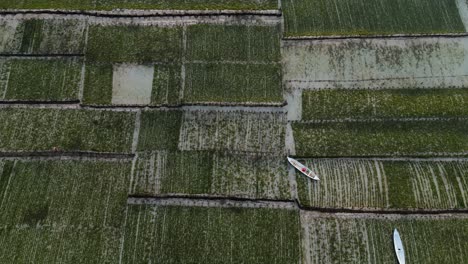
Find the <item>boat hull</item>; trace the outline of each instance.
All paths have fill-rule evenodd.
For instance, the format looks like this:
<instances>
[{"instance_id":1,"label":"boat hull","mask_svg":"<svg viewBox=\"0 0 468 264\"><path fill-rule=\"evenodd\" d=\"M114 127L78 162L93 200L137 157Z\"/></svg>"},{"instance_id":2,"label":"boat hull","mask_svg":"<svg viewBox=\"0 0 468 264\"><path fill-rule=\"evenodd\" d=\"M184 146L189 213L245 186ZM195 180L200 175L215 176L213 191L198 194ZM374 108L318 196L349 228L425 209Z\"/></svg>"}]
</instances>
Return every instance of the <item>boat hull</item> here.
<instances>
[{"instance_id":1,"label":"boat hull","mask_svg":"<svg viewBox=\"0 0 468 264\"><path fill-rule=\"evenodd\" d=\"M405 254L402 242L400 236L399 232L395 228L393 236L395 251L399 264L405 264Z\"/></svg>"},{"instance_id":2,"label":"boat hull","mask_svg":"<svg viewBox=\"0 0 468 264\"><path fill-rule=\"evenodd\" d=\"M311 170L301 163L294 159L288 157L288 159L289 163L293 166L303 174L308 177L312 179L317 181L320 180L317 174L316 174Z\"/></svg>"}]
</instances>

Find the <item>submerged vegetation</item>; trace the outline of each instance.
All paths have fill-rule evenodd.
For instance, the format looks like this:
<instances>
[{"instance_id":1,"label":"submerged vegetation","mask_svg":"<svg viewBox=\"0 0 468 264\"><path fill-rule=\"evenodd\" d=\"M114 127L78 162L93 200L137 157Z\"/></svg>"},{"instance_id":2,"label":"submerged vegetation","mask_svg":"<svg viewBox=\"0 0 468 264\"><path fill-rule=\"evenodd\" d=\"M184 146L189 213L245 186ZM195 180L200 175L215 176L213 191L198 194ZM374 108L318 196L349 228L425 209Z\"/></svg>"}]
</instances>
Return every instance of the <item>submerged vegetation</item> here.
<instances>
[{"instance_id":1,"label":"submerged vegetation","mask_svg":"<svg viewBox=\"0 0 468 264\"><path fill-rule=\"evenodd\" d=\"M78 100L78 91L80 86L81 72L83 61L79 59L72 58L70 59L12 59L0 60L0 100L41 101L57 101Z\"/></svg>"},{"instance_id":2,"label":"submerged vegetation","mask_svg":"<svg viewBox=\"0 0 468 264\"><path fill-rule=\"evenodd\" d=\"M193 1L179 0L135 0L131 1L123 0L61 0L54 1L44 0L25 0L21 1L13 0L3 0L0 4L0 9L67 9L90 10L102 10L125 9L146 9L201 10L217 10L221 9L242 10L255 10L278 9L278 2L275 0L197 0Z\"/></svg>"},{"instance_id":3,"label":"submerged vegetation","mask_svg":"<svg viewBox=\"0 0 468 264\"><path fill-rule=\"evenodd\" d=\"M43 109L11 108L0 109L0 151L6 152L53 151L87 151L127 153L131 151L131 147L134 129L135 119L135 114L130 112L97 111L87 110Z\"/></svg>"},{"instance_id":4,"label":"submerged vegetation","mask_svg":"<svg viewBox=\"0 0 468 264\"><path fill-rule=\"evenodd\" d=\"M424 34L466 32L458 11L456 0L352 0L348 1L332 0L282 0L285 16L285 35L290 36L366 35L416 34Z\"/></svg>"},{"instance_id":5,"label":"submerged vegetation","mask_svg":"<svg viewBox=\"0 0 468 264\"><path fill-rule=\"evenodd\" d=\"M250 154L236 154L205 151L155 151L151 152L139 152L131 189L131 194L139 196L190 195L195 195L211 197L229 197L259 199L272 199L287 200L291 198L290 185L285 162L281 157Z\"/></svg>"},{"instance_id":6,"label":"submerged vegetation","mask_svg":"<svg viewBox=\"0 0 468 264\"><path fill-rule=\"evenodd\" d=\"M118 258L119 240L121 236L121 228L124 222L124 217L131 163L116 161L90 161L32 160L0 160L0 196L4 198L0 203L0 254L2 261L11 263L16 262L29 262L54 263L58 260L76 263L93 263L116 262Z\"/></svg>"},{"instance_id":7,"label":"submerged vegetation","mask_svg":"<svg viewBox=\"0 0 468 264\"><path fill-rule=\"evenodd\" d=\"M379 210L415 210L419 209L430 210L463 209L468 207L468 201L466 193L468 186L468 163L464 161L394 161L347 159L307 159L305 164L319 174L322 181L318 183L310 180L296 173L299 200L302 206L320 208L337 208Z\"/></svg>"},{"instance_id":8,"label":"submerged vegetation","mask_svg":"<svg viewBox=\"0 0 468 264\"><path fill-rule=\"evenodd\" d=\"M468 256L468 221L465 217L460 219L447 217L415 216L376 216L368 215L364 217L344 215L326 216L316 215L310 212L303 212L301 216L303 231L305 250L304 255L306 263L322 264L343 263L396 263L396 258L391 236L395 227L400 233L405 251L405 255L407 263L428 263L432 264L443 263L454 264L463 263Z\"/></svg>"},{"instance_id":9,"label":"submerged vegetation","mask_svg":"<svg viewBox=\"0 0 468 264\"><path fill-rule=\"evenodd\" d=\"M466 155L468 148L468 133L467 135L468 124L467 120L428 120L424 121L387 121L365 122L343 122L321 123L294 123L293 128L297 155L301 156L320 157L385 156L437 156L441 154L452 155Z\"/></svg>"},{"instance_id":10,"label":"submerged vegetation","mask_svg":"<svg viewBox=\"0 0 468 264\"><path fill-rule=\"evenodd\" d=\"M159 207L148 205L129 205L124 239L123 262L147 262L158 259L163 263L236 263L240 262L253 263L300 263L300 225L298 212L278 209L263 209L186 207Z\"/></svg>"},{"instance_id":11,"label":"submerged vegetation","mask_svg":"<svg viewBox=\"0 0 468 264\"><path fill-rule=\"evenodd\" d=\"M328 120L344 118L358 119L375 118L409 118L432 117L461 117L468 116L468 89L457 89L398 89L372 90L368 89L364 90L328 89L312 91L304 91L302 97L302 119L305 120L323 119Z\"/></svg>"}]
</instances>

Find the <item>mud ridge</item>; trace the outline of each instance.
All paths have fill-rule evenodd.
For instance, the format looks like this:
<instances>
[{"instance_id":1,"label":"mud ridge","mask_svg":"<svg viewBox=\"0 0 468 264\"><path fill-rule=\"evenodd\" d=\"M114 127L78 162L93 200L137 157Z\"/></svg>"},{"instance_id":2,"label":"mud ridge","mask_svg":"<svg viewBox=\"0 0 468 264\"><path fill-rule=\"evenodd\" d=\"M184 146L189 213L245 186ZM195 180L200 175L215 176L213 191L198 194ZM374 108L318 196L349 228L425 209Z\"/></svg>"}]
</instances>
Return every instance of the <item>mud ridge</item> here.
<instances>
[{"instance_id":1,"label":"mud ridge","mask_svg":"<svg viewBox=\"0 0 468 264\"><path fill-rule=\"evenodd\" d=\"M131 159L135 156L131 153L111 153L103 152L81 151L50 151L45 151L29 152L25 151L13 152L0 152L0 158L68 158L93 158L100 159L98 158L107 159Z\"/></svg>"},{"instance_id":2,"label":"mud ridge","mask_svg":"<svg viewBox=\"0 0 468 264\"><path fill-rule=\"evenodd\" d=\"M290 41L311 40L336 40L359 39L398 39L403 38L407 39L428 38L448 38L467 37L468 33L432 33L430 34L403 34L381 35L345 35L323 36L289 36L283 37L282 41Z\"/></svg>"},{"instance_id":3,"label":"mud ridge","mask_svg":"<svg viewBox=\"0 0 468 264\"><path fill-rule=\"evenodd\" d=\"M227 15L232 16L255 15L281 17L283 13L279 10L132 10L128 9L108 11L84 10L65 10L43 9L14 9L10 10L1 10L0 15L34 14L49 15L77 15L95 17L118 18L126 17L133 18L163 17L201 16L214 16Z\"/></svg>"}]
</instances>

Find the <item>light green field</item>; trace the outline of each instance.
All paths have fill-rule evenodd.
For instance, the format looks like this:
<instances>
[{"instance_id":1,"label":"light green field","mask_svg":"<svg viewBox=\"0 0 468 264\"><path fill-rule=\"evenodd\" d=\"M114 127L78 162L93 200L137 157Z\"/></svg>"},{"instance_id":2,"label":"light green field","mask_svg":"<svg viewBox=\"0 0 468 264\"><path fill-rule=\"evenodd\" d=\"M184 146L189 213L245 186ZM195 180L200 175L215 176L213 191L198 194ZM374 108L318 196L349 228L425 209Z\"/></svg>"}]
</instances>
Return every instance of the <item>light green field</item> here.
<instances>
[{"instance_id":1,"label":"light green field","mask_svg":"<svg viewBox=\"0 0 468 264\"><path fill-rule=\"evenodd\" d=\"M283 93L281 77L281 64L256 65L205 63L192 63L187 66L186 75L186 86L184 92L184 102L191 103L230 102L234 102L241 103L245 102L260 103L281 103L283 100Z\"/></svg>"},{"instance_id":2,"label":"light green field","mask_svg":"<svg viewBox=\"0 0 468 264\"><path fill-rule=\"evenodd\" d=\"M113 73L113 68L112 64L108 63L86 63L85 70L86 68L83 96L82 100L83 104L96 105L110 105L112 100Z\"/></svg>"},{"instance_id":3,"label":"light green field","mask_svg":"<svg viewBox=\"0 0 468 264\"><path fill-rule=\"evenodd\" d=\"M202 24L191 26L187 28L187 60L192 61L196 60L217 62L224 61L266 62L277 62L281 61L280 46L281 31L279 25L274 26L257 26L251 25L247 26L229 25L211 25Z\"/></svg>"},{"instance_id":4,"label":"light green field","mask_svg":"<svg viewBox=\"0 0 468 264\"><path fill-rule=\"evenodd\" d=\"M180 0L136 0L132 1L122 0L59 0L55 1L43 0L27 0L21 1L9 0L5 0L0 3L0 9L67 9L90 10L97 10L128 9L160 9L203 10L207 9L212 10L222 9L243 10L253 10L274 9L278 9L277 1L273 0L193 0L188 1Z\"/></svg>"},{"instance_id":5,"label":"light green field","mask_svg":"<svg viewBox=\"0 0 468 264\"><path fill-rule=\"evenodd\" d=\"M182 117L182 112L177 110L163 111L154 110L156 111L143 111L141 117L141 125L138 144L138 151L161 150L176 150L178 146Z\"/></svg>"},{"instance_id":6,"label":"light green field","mask_svg":"<svg viewBox=\"0 0 468 264\"><path fill-rule=\"evenodd\" d=\"M319 174L322 181L314 182L296 172L297 187L300 202L303 206L320 208L380 210L405 210L420 209L431 210L464 209L468 208L468 163L464 161L393 161L346 159L306 159L304 163Z\"/></svg>"},{"instance_id":7,"label":"light green field","mask_svg":"<svg viewBox=\"0 0 468 264\"><path fill-rule=\"evenodd\" d=\"M356 122L322 123L311 124L303 123L294 123L293 128L297 156L322 157L376 156L437 156L443 153L447 155L466 155L468 148L468 136L466 132L468 128L468 122L464 120L456 120L436 121L414 121L410 122L400 121Z\"/></svg>"},{"instance_id":8,"label":"light green field","mask_svg":"<svg viewBox=\"0 0 468 264\"><path fill-rule=\"evenodd\" d=\"M285 150L285 141L286 117L285 113L280 113L237 111L226 112L208 111L186 111L182 118L182 124L180 129L179 146L179 150L208 150L238 152L265 153L271 153L277 155L281 155Z\"/></svg>"},{"instance_id":9,"label":"light green field","mask_svg":"<svg viewBox=\"0 0 468 264\"><path fill-rule=\"evenodd\" d=\"M165 151L156 151L154 152L138 153L138 157L132 183L131 194L139 196L186 195L214 196L259 199L273 199L286 200L291 199L290 186L285 160L281 157L244 154L234 154L198 151L179 151L175 152Z\"/></svg>"},{"instance_id":10,"label":"light green field","mask_svg":"<svg viewBox=\"0 0 468 264\"><path fill-rule=\"evenodd\" d=\"M340 35L377 35L400 34L422 34L445 33L461 33L466 31L459 14L455 0L352 0L348 1L332 0L282 0L282 6L285 17L285 31L287 36L317 36Z\"/></svg>"},{"instance_id":11,"label":"light green field","mask_svg":"<svg viewBox=\"0 0 468 264\"><path fill-rule=\"evenodd\" d=\"M88 42L86 50L86 56L87 60L91 61L109 63L140 63L163 62L175 62L180 61L182 52L182 27L171 27L145 26L134 25L116 26L91 25L89 29Z\"/></svg>"},{"instance_id":12,"label":"light green field","mask_svg":"<svg viewBox=\"0 0 468 264\"><path fill-rule=\"evenodd\" d=\"M280 29L277 25L269 26L220 25L200 24L188 26L186 30L186 45L183 45L183 30L181 26L168 28L149 26L124 25L118 26L91 26L86 54L86 80L84 94L84 103L94 105L110 105L112 101L113 74L112 67L124 63L154 66L154 77L150 105L155 106L171 106L183 104L236 103L273 103L278 104L283 102L282 74L280 60Z\"/></svg>"},{"instance_id":13,"label":"light green field","mask_svg":"<svg viewBox=\"0 0 468 264\"><path fill-rule=\"evenodd\" d=\"M368 215L364 218L349 215L323 216L305 212L300 214L303 228L304 246L304 262L313 264L364 263L377 263L392 264L397 263L392 237L394 228L398 229L403 243L407 263L423 263L432 264L443 263L452 264L464 263L468 256L468 219L451 219L446 217L416 216L372 216Z\"/></svg>"},{"instance_id":14,"label":"light green field","mask_svg":"<svg viewBox=\"0 0 468 264\"><path fill-rule=\"evenodd\" d=\"M325 89L327 90L304 91L302 95L302 120L326 119L324 120L350 118L355 119L364 118L400 118L423 117L463 117L468 115L468 89L406 89L384 90L345 90Z\"/></svg>"},{"instance_id":15,"label":"light green field","mask_svg":"<svg viewBox=\"0 0 468 264\"><path fill-rule=\"evenodd\" d=\"M8 54L40 54L44 55L55 54L83 54L84 42L86 30L86 23L80 20L48 19L31 19L17 20L11 19L0 22L0 33L4 34L0 43L0 52Z\"/></svg>"},{"instance_id":16,"label":"light green field","mask_svg":"<svg viewBox=\"0 0 468 264\"><path fill-rule=\"evenodd\" d=\"M0 160L0 194L2 198L0 205L0 258L6 263L34 262L39 263L56 263L61 261L69 263L97 263L116 262L118 258L119 241L123 224L131 164L131 162L79 161L39 160Z\"/></svg>"},{"instance_id":17,"label":"light green field","mask_svg":"<svg viewBox=\"0 0 468 264\"><path fill-rule=\"evenodd\" d=\"M177 64L159 64L154 66L154 75L152 91L151 100L151 105L176 105L180 104L181 90L182 84L181 65Z\"/></svg>"},{"instance_id":18,"label":"light green field","mask_svg":"<svg viewBox=\"0 0 468 264\"><path fill-rule=\"evenodd\" d=\"M69 110L47 109L3 108L0 113L0 151L51 151L55 149L62 151L86 151L109 152L130 152L131 148L135 121L135 114L130 112L97 111L87 110Z\"/></svg>"},{"instance_id":19,"label":"light green field","mask_svg":"<svg viewBox=\"0 0 468 264\"><path fill-rule=\"evenodd\" d=\"M8 59L0 61L0 96L4 96L0 100L17 100L40 101L55 101L78 100L78 91L80 86L82 62L81 59L72 58L70 59Z\"/></svg>"},{"instance_id":20,"label":"light green field","mask_svg":"<svg viewBox=\"0 0 468 264\"><path fill-rule=\"evenodd\" d=\"M297 211L268 209L215 208L187 207L157 207L149 205L129 205L125 233L123 256L123 262L142 263L156 262L161 263L283 263L300 263L300 230L299 215Z\"/></svg>"}]
</instances>

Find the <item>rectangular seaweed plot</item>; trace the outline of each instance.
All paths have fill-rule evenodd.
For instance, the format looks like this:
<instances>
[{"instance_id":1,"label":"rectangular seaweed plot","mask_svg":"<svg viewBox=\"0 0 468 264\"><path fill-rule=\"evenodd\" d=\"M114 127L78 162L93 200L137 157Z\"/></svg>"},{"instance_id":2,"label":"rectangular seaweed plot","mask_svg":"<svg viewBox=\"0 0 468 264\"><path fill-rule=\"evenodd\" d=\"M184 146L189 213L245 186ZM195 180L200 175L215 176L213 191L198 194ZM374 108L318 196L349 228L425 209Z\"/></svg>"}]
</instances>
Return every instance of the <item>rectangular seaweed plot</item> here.
<instances>
[{"instance_id":1,"label":"rectangular seaweed plot","mask_svg":"<svg viewBox=\"0 0 468 264\"><path fill-rule=\"evenodd\" d=\"M354 217L350 215L342 215L330 216L322 215L311 212L302 212L301 216L303 239L303 257L305 262L314 264L363 263L397 263L392 236L394 228L398 228L403 244L407 263L424 263L431 264L442 263L453 264L464 263L468 257L468 218L458 218L422 216L398 216L394 215L380 216L365 215L360 217Z\"/></svg>"},{"instance_id":2,"label":"rectangular seaweed plot","mask_svg":"<svg viewBox=\"0 0 468 264\"><path fill-rule=\"evenodd\" d=\"M139 196L192 195L214 197L218 196L229 197L259 199L275 199L284 200L291 199L290 186L286 165L283 158L247 154L243 155L237 154L218 153L199 151L179 151L175 152L163 151L155 151L153 152L139 153L130 193Z\"/></svg>"},{"instance_id":3,"label":"rectangular seaweed plot","mask_svg":"<svg viewBox=\"0 0 468 264\"><path fill-rule=\"evenodd\" d=\"M253 25L249 26L239 25L195 25L187 28L187 71L184 92L184 102L201 103L223 102L230 103L279 103L283 102L282 89L280 55L280 25Z\"/></svg>"},{"instance_id":4,"label":"rectangular seaweed plot","mask_svg":"<svg viewBox=\"0 0 468 264\"><path fill-rule=\"evenodd\" d=\"M464 161L394 161L347 159L320 159L314 160L306 159L305 164L321 176L322 182L314 182L296 173L299 199L303 206L318 208L336 208L378 210L411 210L415 209L432 210L468 209L468 163Z\"/></svg>"},{"instance_id":5,"label":"rectangular seaweed plot","mask_svg":"<svg viewBox=\"0 0 468 264\"><path fill-rule=\"evenodd\" d=\"M260 65L256 64L240 64L218 63L190 63L187 67L184 95L184 102L210 103L214 102L241 103L281 103L283 100L282 92L281 69L281 64Z\"/></svg>"},{"instance_id":6,"label":"rectangular seaweed plot","mask_svg":"<svg viewBox=\"0 0 468 264\"><path fill-rule=\"evenodd\" d=\"M15 36L16 33L19 25L20 25L20 21L19 20L11 19L0 19L0 54L10 53L19 50L21 43L21 38Z\"/></svg>"},{"instance_id":7,"label":"rectangular seaweed plot","mask_svg":"<svg viewBox=\"0 0 468 264\"><path fill-rule=\"evenodd\" d=\"M85 35L87 32L87 24L84 20L52 19L30 19L28 20L19 20L16 26L16 31L14 35L14 40L12 41L16 45L10 45L10 49L4 49L4 53L16 54L14 53L27 54L54 55L59 54L71 54L76 55L83 54Z\"/></svg>"},{"instance_id":8,"label":"rectangular seaweed plot","mask_svg":"<svg viewBox=\"0 0 468 264\"><path fill-rule=\"evenodd\" d=\"M0 194L3 198L0 204L0 258L6 263L21 262L54 263L60 261L71 263L100 263L117 261L120 233L124 221L131 162L110 161L58 160L0 160Z\"/></svg>"},{"instance_id":9,"label":"rectangular seaweed plot","mask_svg":"<svg viewBox=\"0 0 468 264\"><path fill-rule=\"evenodd\" d=\"M25 151L86 151L127 153L131 151L135 120L135 114L130 112L98 111L84 110L35 109L19 108L5 108L0 110L0 151L8 152Z\"/></svg>"},{"instance_id":10,"label":"rectangular seaweed plot","mask_svg":"<svg viewBox=\"0 0 468 264\"><path fill-rule=\"evenodd\" d=\"M150 205L129 205L124 241L123 256L123 262L166 263L300 263L300 230L299 215L297 211L274 209L210 208L196 207L157 207Z\"/></svg>"},{"instance_id":11,"label":"rectangular seaweed plot","mask_svg":"<svg viewBox=\"0 0 468 264\"><path fill-rule=\"evenodd\" d=\"M284 65L283 72L286 85L290 88L314 89L321 88L424 88L441 88L466 87L468 80L468 38L418 38L416 39L358 39L307 41L289 41L284 43L283 54Z\"/></svg>"},{"instance_id":12,"label":"rectangular seaweed plot","mask_svg":"<svg viewBox=\"0 0 468 264\"><path fill-rule=\"evenodd\" d=\"M0 3L0 9L68 9L91 10L133 9L156 9L193 10L252 10L278 9L278 2L275 0L197 0L193 1L175 0L135 0L131 1L125 0L63 0L56 1L44 0L25 0L21 1L13 0L3 0Z\"/></svg>"},{"instance_id":13,"label":"rectangular seaweed plot","mask_svg":"<svg viewBox=\"0 0 468 264\"><path fill-rule=\"evenodd\" d=\"M241 25L212 25L202 24L187 27L187 61L205 61L220 62L227 61L262 62L266 63L273 62L278 62L281 60L280 47L280 29L279 25L251 25L247 26Z\"/></svg>"},{"instance_id":14,"label":"rectangular seaweed plot","mask_svg":"<svg viewBox=\"0 0 468 264\"><path fill-rule=\"evenodd\" d=\"M349 118L355 119L378 118L406 118L429 117L463 117L468 115L468 89L423 89L365 90L326 89L322 90L316 90L304 91L302 94L302 120L314 120L323 119L327 120Z\"/></svg>"},{"instance_id":15,"label":"rectangular seaweed plot","mask_svg":"<svg viewBox=\"0 0 468 264\"><path fill-rule=\"evenodd\" d=\"M138 63L142 64L156 62L180 62L182 55L182 27L139 26L130 24L132 25L104 26L106 25L91 25L89 28L88 44L86 50L86 59L92 62L111 63Z\"/></svg>"},{"instance_id":16,"label":"rectangular seaweed plot","mask_svg":"<svg viewBox=\"0 0 468 264\"><path fill-rule=\"evenodd\" d=\"M165 150L177 150L179 142L179 137L183 113L178 110L152 110L148 111L143 111L141 115L141 124L138 142L138 151Z\"/></svg>"},{"instance_id":17,"label":"rectangular seaweed plot","mask_svg":"<svg viewBox=\"0 0 468 264\"><path fill-rule=\"evenodd\" d=\"M89 105L111 105L112 100L113 80L113 65L110 63L92 63L86 62L85 71L85 77L82 103Z\"/></svg>"},{"instance_id":18,"label":"rectangular seaweed plot","mask_svg":"<svg viewBox=\"0 0 468 264\"><path fill-rule=\"evenodd\" d=\"M278 154L285 152L285 141L286 115L283 113L263 113L240 111L227 112L209 111L188 111L183 114L178 147L181 150L211 150L235 152L270 153Z\"/></svg>"},{"instance_id":19,"label":"rectangular seaweed plot","mask_svg":"<svg viewBox=\"0 0 468 264\"><path fill-rule=\"evenodd\" d=\"M468 122L464 120L431 120L429 121L390 121L368 122L305 123L294 123L293 127L296 151L297 156L322 157L378 156L424 156L447 155L466 155L468 148L468 133Z\"/></svg>"},{"instance_id":20,"label":"rectangular seaweed plot","mask_svg":"<svg viewBox=\"0 0 468 264\"><path fill-rule=\"evenodd\" d=\"M44 59L39 58L35 59L0 59L0 101L65 101L78 100L78 93L81 83L81 70L83 62L82 59L76 58Z\"/></svg>"},{"instance_id":21,"label":"rectangular seaweed plot","mask_svg":"<svg viewBox=\"0 0 468 264\"><path fill-rule=\"evenodd\" d=\"M465 29L457 7L456 0L350 0L346 1L334 0L283 0L282 2L285 13L285 30L287 36L318 36L341 35L381 35L404 34L464 33Z\"/></svg>"}]
</instances>

